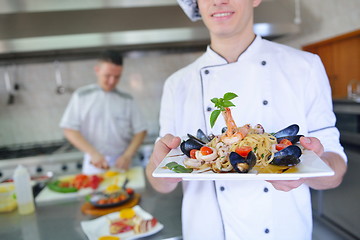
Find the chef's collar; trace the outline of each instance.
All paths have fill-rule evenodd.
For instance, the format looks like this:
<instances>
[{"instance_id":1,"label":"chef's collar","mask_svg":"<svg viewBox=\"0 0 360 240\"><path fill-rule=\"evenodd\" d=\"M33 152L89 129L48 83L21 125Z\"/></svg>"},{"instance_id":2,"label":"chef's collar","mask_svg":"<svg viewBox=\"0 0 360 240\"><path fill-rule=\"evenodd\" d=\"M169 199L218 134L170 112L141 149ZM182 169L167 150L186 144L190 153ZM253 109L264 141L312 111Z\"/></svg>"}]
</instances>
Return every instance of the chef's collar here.
<instances>
[{"instance_id":1,"label":"chef's collar","mask_svg":"<svg viewBox=\"0 0 360 240\"><path fill-rule=\"evenodd\" d=\"M256 35L255 39L253 41L243 53L238 57L237 62L240 60L247 58L248 56L252 56L260 47L262 41L262 37L260 35ZM210 62L207 63L207 65L219 65L228 64L227 60L216 52L208 45L207 48L206 55L208 55L210 57L208 58Z\"/></svg>"}]
</instances>

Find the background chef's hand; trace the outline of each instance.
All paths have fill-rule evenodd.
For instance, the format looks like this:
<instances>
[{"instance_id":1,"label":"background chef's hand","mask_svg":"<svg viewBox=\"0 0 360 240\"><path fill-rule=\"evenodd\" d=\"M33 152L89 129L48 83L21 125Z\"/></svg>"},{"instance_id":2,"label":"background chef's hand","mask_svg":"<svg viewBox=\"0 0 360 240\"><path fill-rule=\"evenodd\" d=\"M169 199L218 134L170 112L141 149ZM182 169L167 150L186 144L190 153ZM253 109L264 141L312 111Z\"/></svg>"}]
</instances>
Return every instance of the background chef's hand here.
<instances>
[{"instance_id":1,"label":"background chef's hand","mask_svg":"<svg viewBox=\"0 0 360 240\"><path fill-rule=\"evenodd\" d=\"M95 154L89 155L91 156L90 163L96 167L99 168L104 169L108 169L109 167L109 166L105 158L102 154L98 153L93 153Z\"/></svg>"},{"instance_id":2,"label":"background chef's hand","mask_svg":"<svg viewBox=\"0 0 360 240\"><path fill-rule=\"evenodd\" d=\"M132 157L124 154L125 155L120 156L116 161L115 167L121 169L128 170L130 167L132 161Z\"/></svg>"},{"instance_id":3,"label":"background chef's hand","mask_svg":"<svg viewBox=\"0 0 360 240\"><path fill-rule=\"evenodd\" d=\"M301 145L305 148L305 149L310 150L314 152L319 156L321 156L324 152L324 148L319 139L318 139L314 137L301 137L300 140Z\"/></svg>"},{"instance_id":4,"label":"background chef's hand","mask_svg":"<svg viewBox=\"0 0 360 240\"><path fill-rule=\"evenodd\" d=\"M154 149L146 169L146 173L149 180L153 187L160 192L169 192L175 189L177 183L181 181L181 178L156 178L152 177L152 173L170 151L172 149L176 148L180 145L181 139L170 134L167 134L162 138L158 140L155 144Z\"/></svg>"}]
</instances>

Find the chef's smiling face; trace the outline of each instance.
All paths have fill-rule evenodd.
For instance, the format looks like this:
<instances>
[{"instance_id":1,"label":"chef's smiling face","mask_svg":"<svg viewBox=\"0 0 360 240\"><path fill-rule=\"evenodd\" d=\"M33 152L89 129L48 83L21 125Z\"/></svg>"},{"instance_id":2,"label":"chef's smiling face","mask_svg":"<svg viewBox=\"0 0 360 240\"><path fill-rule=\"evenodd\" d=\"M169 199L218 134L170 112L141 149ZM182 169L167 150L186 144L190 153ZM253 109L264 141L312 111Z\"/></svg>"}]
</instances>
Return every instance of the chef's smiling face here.
<instances>
[{"instance_id":1,"label":"chef's smiling face","mask_svg":"<svg viewBox=\"0 0 360 240\"><path fill-rule=\"evenodd\" d=\"M123 67L109 62L105 62L103 61L96 65L95 68L95 72L98 79L98 83L101 88L105 91L110 91L114 89L117 85L119 82L123 69Z\"/></svg>"},{"instance_id":2,"label":"chef's smiling face","mask_svg":"<svg viewBox=\"0 0 360 240\"><path fill-rule=\"evenodd\" d=\"M204 23L208 28L210 33L213 38L227 38L235 36L245 32L247 33L253 31L253 8L258 6L261 2L261 0L198 0L198 4L201 16Z\"/></svg>"}]
</instances>

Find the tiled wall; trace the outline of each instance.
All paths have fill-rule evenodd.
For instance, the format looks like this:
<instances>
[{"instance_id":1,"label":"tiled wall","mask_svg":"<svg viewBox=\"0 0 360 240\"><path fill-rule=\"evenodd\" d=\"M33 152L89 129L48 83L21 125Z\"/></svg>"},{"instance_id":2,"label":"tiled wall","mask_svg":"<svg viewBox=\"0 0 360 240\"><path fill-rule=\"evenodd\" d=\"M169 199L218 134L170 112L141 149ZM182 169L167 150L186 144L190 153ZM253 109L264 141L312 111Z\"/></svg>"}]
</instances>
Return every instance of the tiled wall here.
<instances>
[{"instance_id":1,"label":"tiled wall","mask_svg":"<svg viewBox=\"0 0 360 240\"><path fill-rule=\"evenodd\" d=\"M58 126L60 119L71 96L71 90L96 81L93 68L96 63L96 59L91 59L87 60L60 62L59 64L64 86L70 90L63 94L56 94L55 65L53 62L45 63L32 63L6 67L0 67L0 146L29 143L38 143L56 141L63 139L62 131ZM118 87L132 94L138 101L142 111L148 123L149 129L150 140L158 134L159 128L158 123L159 107L163 84L167 77L180 68L188 64L197 58L202 52L191 53L161 54L154 52L142 56L137 53L130 55L125 58L123 76ZM8 96L4 82L4 74L6 69L9 72L11 80L19 84L20 88L16 93L15 102L10 105L7 104Z\"/></svg>"}]
</instances>

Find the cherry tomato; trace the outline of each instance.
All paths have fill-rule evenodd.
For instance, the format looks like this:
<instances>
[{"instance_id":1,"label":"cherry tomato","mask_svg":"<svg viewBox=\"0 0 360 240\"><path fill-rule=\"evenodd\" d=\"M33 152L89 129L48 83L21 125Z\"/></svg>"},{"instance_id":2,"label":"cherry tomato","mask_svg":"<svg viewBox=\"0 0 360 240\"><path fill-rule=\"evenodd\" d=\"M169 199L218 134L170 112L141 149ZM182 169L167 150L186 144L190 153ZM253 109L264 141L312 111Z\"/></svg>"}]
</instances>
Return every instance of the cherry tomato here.
<instances>
[{"instance_id":1,"label":"cherry tomato","mask_svg":"<svg viewBox=\"0 0 360 240\"><path fill-rule=\"evenodd\" d=\"M107 200L105 199L101 199L97 201L97 204L102 205L107 204Z\"/></svg>"},{"instance_id":2,"label":"cherry tomato","mask_svg":"<svg viewBox=\"0 0 360 240\"><path fill-rule=\"evenodd\" d=\"M249 154L250 151L252 151L252 147L248 146L244 146L236 148L235 152L240 155L240 156L245 157Z\"/></svg>"},{"instance_id":3,"label":"cherry tomato","mask_svg":"<svg viewBox=\"0 0 360 240\"><path fill-rule=\"evenodd\" d=\"M196 149L192 149L190 152L190 158L195 159L196 159L196 151L199 151Z\"/></svg>"},{"instance_id":4,"label":"cherry tomato","mask_svg":"<svg viewBox=\"0 0 360 240\"><path fill-rule=\"evenodd\" d=\"M276 150L280 151L281 150L289 146L285 144L276 144Z\"/></svg>"},{"instance_id":5,"label":"cherry tomato","mask_svg":"<svg viewBox=\"0 0 360 240\"><path fill-rule=\"evenodd\" d=\"M210 147L204 146L200 148L201 154L204 155L208 155L213 153L213 151Z\"/></svg>"},{"instance_id":6,"label":"cherry tomato","mask_svg":"<svg viewBox=\"0 0 360 240\"><path fill-rule=\"evenodd\" d=\"M282 139L279 144L284 144L288 146L292 145L292 142L290 140L286 139Z\"/></svg>"},{"instance_id":7,"label":"cherry tomato","mask_svg":"<svg viewBox=\"0 0 360 240\"><path fill-rule=\"evenodd\" d=\"M130 195L134 193L134 190L131 188L126 188L126 192Z\"/></svg>"}]
</instances>

